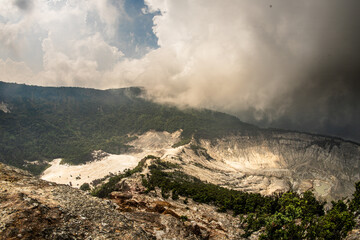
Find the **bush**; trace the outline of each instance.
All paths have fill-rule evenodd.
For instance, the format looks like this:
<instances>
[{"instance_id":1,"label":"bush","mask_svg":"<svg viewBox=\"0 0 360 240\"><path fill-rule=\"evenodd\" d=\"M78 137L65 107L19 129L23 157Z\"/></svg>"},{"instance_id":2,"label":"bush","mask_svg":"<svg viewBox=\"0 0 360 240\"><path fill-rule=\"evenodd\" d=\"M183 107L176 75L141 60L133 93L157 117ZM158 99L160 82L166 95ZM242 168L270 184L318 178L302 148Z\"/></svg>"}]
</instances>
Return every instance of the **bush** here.
<instances>
[{"instance_id":1,"label":"bush","mask_svg":"<svg viewBox=\"0 0 360 240\"><path fill-rule=\"evenodd\" d=\"M125 175L121 174L110 178L108 182L104 184L99 187L95 188L91 193L92 195L100 198L104 198L109 197L110 193L114 191L115 191L116 185L124 176Z\"/></svg>"},{"instance_id":2,"label":"bush","mask_svg":"<svg viewBox=\"0 0 360 240\"><path fill-rule=\"evenodd\" d=\"M80 186L80 190L85 191L89 191L90 189L90 185L88 183L84 183Z\"/></svg>"},{"instance_id":3,"label":"bush","mask_svg":"<svg viewBox=\"0 0 360 240\"><path fill-rule=\"evenodd\" d=\"M185 145L191 142L191 139L189 138L184 138L182 139L178 142L172 145L173 148L177 148L177 147Z\"/></svg>"},{"instance_id":4,"label":"bush","mask_svg":"<svg viewBox=\"0 0 360 240\"><path fill-rule=\"evenodd\" d=\"M353 195L353 199L351 200L350 207L351 211L359 211L360 209L360 181L355 184L355 191Z\"/></svg>"},{"instance_id":5,"label":"bush","mask_svg":"<svg viewBox=\"0 0 360 240\"><path fill-rule=\"evenodd\" d=\"M172 193L172 199L174 200L178 200L179 198L178 192L175 190L173 190Z\"/></svg>"},{"instance_id":6,"label":"bush","mask_svg":"<svg viewBox=\"0 0 360 240\"><path fill-rule=\"evenodd\" d=\"M308 233L308 238L325 239L330 239L328 240L337 239L341 239L345 237L349 231L353 228L355 224L353 215L348 209L347 205L341 200L337 202L332 202L333 205L331 210L327 212L327 214L321 217L309 228Z\"/></svg>"}]
</instances>

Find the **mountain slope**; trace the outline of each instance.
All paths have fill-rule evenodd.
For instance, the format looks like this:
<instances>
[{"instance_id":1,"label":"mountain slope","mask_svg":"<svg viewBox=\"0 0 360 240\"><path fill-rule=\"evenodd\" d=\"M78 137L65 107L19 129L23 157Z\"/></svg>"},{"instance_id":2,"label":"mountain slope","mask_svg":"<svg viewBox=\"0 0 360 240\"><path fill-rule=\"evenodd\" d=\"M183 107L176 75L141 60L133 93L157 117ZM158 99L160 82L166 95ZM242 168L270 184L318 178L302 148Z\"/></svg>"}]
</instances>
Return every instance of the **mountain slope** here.
<instances>
[{"instance_id":1,"label":"mountain slope","mask_svg":"<svg viewBox=\"0 0 360 240\"><path fill-rule=\"evenodd\" d=\"M293 189L300 192L311 189L320 197L330 200L349 196L353 191L354 183L360 180L360 144L332 137L281 130L263 129L244 123L232 116L214 111L189 109L181 110L175 107L157 104L142 98L143 90L139 88L101 90L77 88L57 88L20 85L0 82L0 150L0 161L9 164L28 169L35 173L40 173L47 165L48 161L57 158L63 158L66 162L76 164L93 160L92 153L95 149L114 154L130 154L139 160L150 153L146 149L153 150L159 157L184 164L186 171L203 180L235 189L266 194ZM173 151L154 147L141 142L142 136L152 130L154 137L144 141L149 143L156 142L159 136L156 132L165 131L172 133L181 129L181 138L173 145L175 154L167 154ZM168 144L159 144L170 148ZM175 148L184 145L183 149Z\"/></svg>"},{"instance_id":2,"label":"mountain slope","mask_svg":"<svg viewBox=\"0 0 360 240\"><path fill-rule=\"evenodd\" d=\"M354 143L328 137L291 132L267 131L268 132L254 136L231 135L210 141L205 139L191 143L201 150L194 150L194 146L188 146L175 157L166 157L167 160L176 163L182 163L178 159L182 160L184 164L184 171L205 181L233 189L251 192L258 192L264 194L269 194L291 190L301 192L312 190L316 196L325 200L332 200L350 196L354 189L354 183L360 180L360 146Z\"/></svg>"},{"instance_id":3,"label":"mountain slope","mask_svg":"<svg viewBox=\"0 0 360 240\"><path fill-rule=\"evenodd\" d=\"M127 134L140 134L150 130L173 132L183 128L182 137L188 139L194 134L199 137L209 138L238 132L249 133L256 131L257 127L241 122L236 118L226 114L205 110L200 111L192 109L182 111L174 107L159 105L139 97L143 91L139 88L113 89L104 91L92 89L74 88L58 88L29 86L0 82L0 102L6 111L0 111L0 161L6 163L20 167L24 167L24 161L45 161L57 158L64 158L66 162L78 164L91 160L91 151L101 149L110 153L118 154L129 150L128 141L134 139ZM39 165L27 164L28 169L38 173L42 169L33 169Z\"/></svg>"},{"instance_id":4,"label":"mountain slope","mask_svg":"<svg viewBox=\"0 0 360 240\"><path fill-rule=\"evenodd\" d=\"M110 201L102 201L69 186L39 180L20 170L0 164L0 238L75 239L97 238L138 239L170 238L191 239L239 239L242 234L258 239L260 232L270 234L273 229L287 235L284 229L293 228L302 236L309 234L313 231L340 239L353 227L353 215L342 201L337 201L327 215L305 199L317 204L317 200L335 200L350 196L354 191L354 183L360 181L360 144L332 137L274 129L263 129L244 123L232 116L214 111L190 109L182 110L169 106L157 104L142 98L143 90L139 88L100 90L76 88L48 88L4 83L0 82L0 161L42 174L43 179L79 187L84 183L89 183L95 195L114 198ZM59 165L59 160L51 161L52 166L43 172L51 159L63 158L65 162L78 165ZM307 210L315 207L313 214L302 208L304 202ZM282 221L278 226L270 223L277 220ZM124 169L140 163L132 170ZM124 173L113 176L112 171ZM235 214L243 214L239 219Z\"/></svg>"}]
</instances>

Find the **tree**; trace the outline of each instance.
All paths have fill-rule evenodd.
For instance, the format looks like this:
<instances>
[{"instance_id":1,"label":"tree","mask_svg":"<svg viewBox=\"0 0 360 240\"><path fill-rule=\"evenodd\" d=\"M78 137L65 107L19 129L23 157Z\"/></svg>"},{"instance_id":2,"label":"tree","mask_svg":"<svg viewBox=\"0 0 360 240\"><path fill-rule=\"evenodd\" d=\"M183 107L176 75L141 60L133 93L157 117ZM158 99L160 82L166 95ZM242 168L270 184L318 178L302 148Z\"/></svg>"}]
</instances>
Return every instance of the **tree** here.
<instances>
[{"instance_id":1,"label":"tree","mask_svg":"<svg viewBox=\"0 0 360 240\"><path fill-rule=\"evenodd\" d=\"M339 239L343 239L347 234L355 225L353 213L349 212L346 204L341 200L336 202L332 202L333 206L331 210L327 214L323 216L318 219L317 223L311 226L308 232L308 238L313 239L317 238L318 239L327 239L332 240Z\"/></svg>"},{"instance_id":2,"label":"tree","mask_svg":"<svg viewBox=\"0 0 360 240\"><path fill-rule=\"evenodd\" d=\"M360 181L355 184L355 191L353 195L353 198L350 204L350 209L353 211L359 211L360 209Z\"/></svg>"},{"instance_id":3,"label":"tree","mask_svg":"<svg viewBox=\"0 0 360 240\"><path fill-rule=\"evenodd\" d=\"M85 183L80 186L80 190L85 191L89 191L90 189L90 185L87 183Z\"/></svg>"}]
</instances>

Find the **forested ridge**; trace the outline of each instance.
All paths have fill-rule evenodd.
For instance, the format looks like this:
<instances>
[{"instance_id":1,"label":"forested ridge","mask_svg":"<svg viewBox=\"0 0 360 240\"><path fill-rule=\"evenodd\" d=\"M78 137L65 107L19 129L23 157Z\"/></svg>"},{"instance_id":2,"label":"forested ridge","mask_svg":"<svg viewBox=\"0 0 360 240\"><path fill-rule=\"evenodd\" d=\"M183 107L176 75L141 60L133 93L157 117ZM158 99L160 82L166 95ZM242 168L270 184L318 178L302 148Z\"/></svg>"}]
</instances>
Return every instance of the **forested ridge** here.
<instances>
[{"instance_id":1,"label":"forested ridge","mask_svg":"<svg viewBox=\"0 0 360 240\"><path fill-rule=\"evenodd\" d=\"M193 109L181 110L173 106L161 105L142 98L143 89L135 87L119 89L102 90L68 87L42 87L0 82L0 103L7 106L9 112L0 111L0 162L24 168L24 161L47 161L56 158L63 158L66 162L74 164L83 163L91 159L91 151L100 149L110 153L119 154L129 150L128 142L133 139L132 135L144 133L149 130L173 132L183 128L182 138L186 143L190 137L212 138L232 133L256 134L257 127L242 122L237 118L227 114L208 110L197 110ZM37 165L27 164L25 168L35 173L40 173L47 164Z\"/></svg>"}]
</instances>

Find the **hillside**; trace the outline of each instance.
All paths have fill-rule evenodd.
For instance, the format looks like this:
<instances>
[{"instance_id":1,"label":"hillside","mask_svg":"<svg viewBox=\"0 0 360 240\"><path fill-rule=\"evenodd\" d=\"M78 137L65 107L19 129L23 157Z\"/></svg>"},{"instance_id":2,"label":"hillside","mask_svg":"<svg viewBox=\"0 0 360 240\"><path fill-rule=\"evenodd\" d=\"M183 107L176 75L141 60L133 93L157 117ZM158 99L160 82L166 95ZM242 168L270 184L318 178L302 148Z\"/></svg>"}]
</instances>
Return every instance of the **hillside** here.
<instances>
[{"instance_id":1,"label":"hillside","mask_svg":"<svg viewBox=\"0 0 360 240\"><path fill-rule=\"evenodd\" d=\"M222 113L206 110L187 109L181 110L175 107L157 104L142 97L145 92L140 88L132 88L101 90L78 88L62 88L30 86L0 82L0 161L39 174L46 168L50 167L43 177L49 180L61 183L73 183L78 187L85 181L91 181L135 165L144 157L149 154L180 163L185 164L186 172L205 181L237 190L267 194L286 191L290 189L300 192L312 189L317 197L328 201L350 196L354 189L354 183L360 180L360 144L332 137L290 131L271 129L263 129L241 122L238 118ZM53 162L51 168L48 162L60 158L71 164L80 164L94 160L103 160L83 167L79 166L72 168ZM77 172L85 173L88 179L77 180L74 176L80 177ZM102 150L105 155L94 157L94 151Z\"/></svg>"},{"instance_id":2,"label":"hillside","mask_svg":"<svg viewBox=\"0 0 360 240\"><path fill-rule=\"evenodd\" d=\"M334 137L277 129L263 129L242 122L237 118L226 114L208 110L180 109L146 100L144 88L132 88L101 90L78 88L59 88L30 86L0 82L0 162L26 169L40 176L43 180L38 179L18 169L0 164L1 198L0 238L79 239L93 238L146 239L174 238L187 239L258 239L262 235L270 239L297 239L319 237L323 239L343 239L355 225L355 229L348 237L355 240L358 235L359 221L353 213L359 210L359 196L348 202L350 207L340 199L353 197L355 183L360 181L360 144ZM109 199L104 201L74 188L87 189L95 196ZM356 192L360 191L358 182ZM17 227L24 226L22 231Z\"/></svg>"},{"instance_id":3,"label":"hillside","mask_svg":"<svg viewBox=\"0 0 360 240\"><path fill-rule=\"evenodd\" d=\"M150 130L173 132L182 128L182 137L185 141L193 136L207 139L232 133L252 134L256 132L256 127L242 122L233 116L213 111L189 109L182 111L175 107L160 105L144 99L140 97L143 90L139 88L111 89L103 91L94 89L41 87L15 84L0 82L0 102L2 107L0 111L0 161L15 166L27 169L35 173L40 173L46 166L47 161L57 158L63 158L67 163L77 164L86 162L91 160L91 152L100 149L109 153L119 154L130 150L126 143L134 139L131 135L143 133ZM30 163L38 160L41 164L34 165Z\"/></svg>"}]
</instances>

